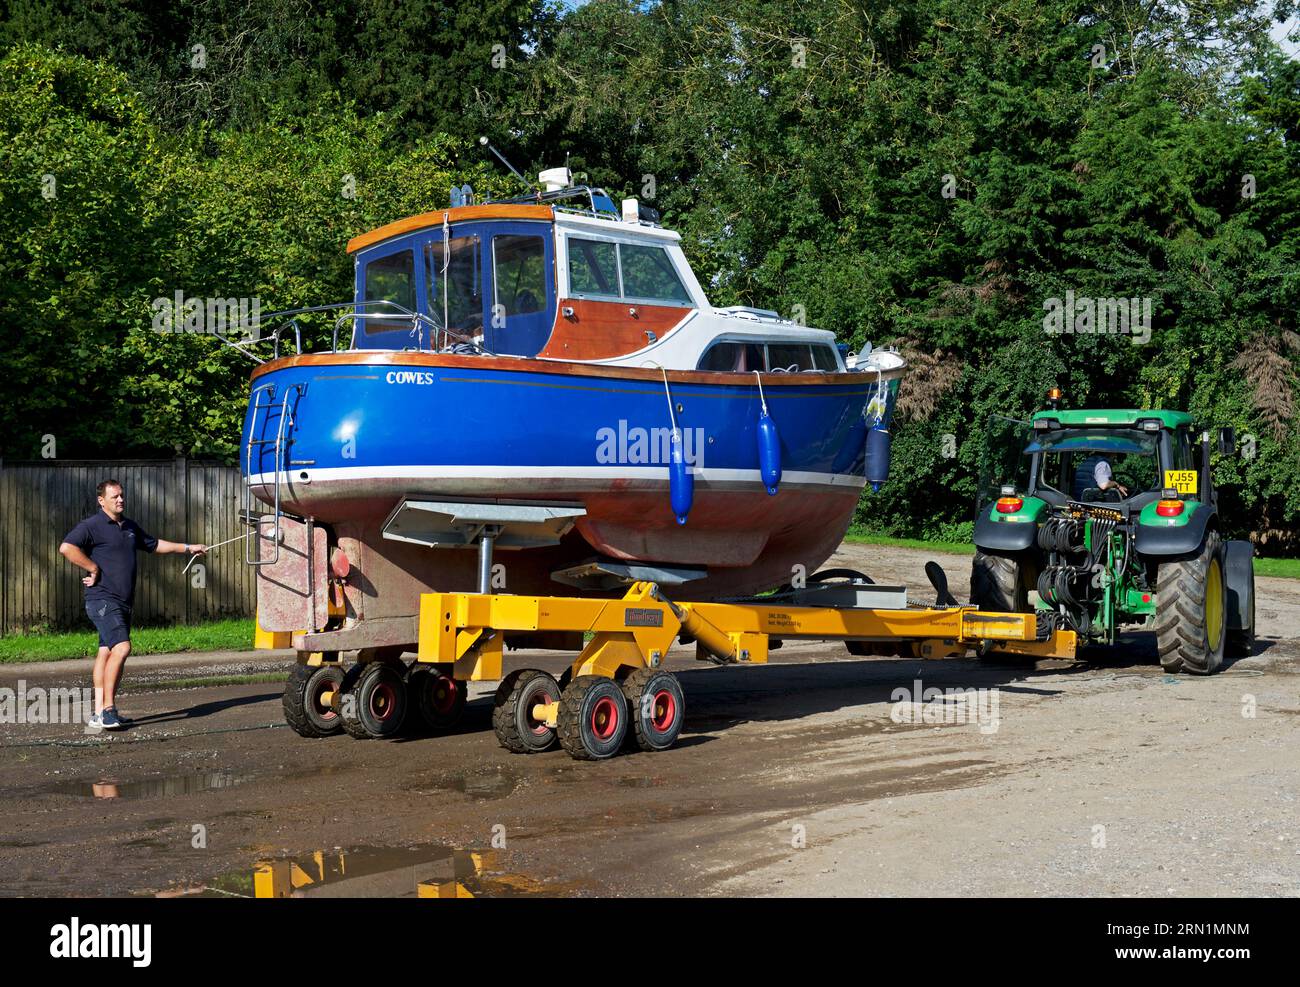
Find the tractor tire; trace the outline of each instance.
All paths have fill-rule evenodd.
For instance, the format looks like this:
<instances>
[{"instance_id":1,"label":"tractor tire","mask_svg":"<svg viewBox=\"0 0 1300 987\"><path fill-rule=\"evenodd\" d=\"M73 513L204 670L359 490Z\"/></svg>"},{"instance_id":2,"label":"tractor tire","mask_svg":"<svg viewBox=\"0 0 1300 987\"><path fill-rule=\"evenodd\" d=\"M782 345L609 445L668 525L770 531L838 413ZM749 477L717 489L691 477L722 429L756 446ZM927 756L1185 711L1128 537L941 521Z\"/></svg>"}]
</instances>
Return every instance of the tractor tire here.
<instances>
[{"instance_id":1,"label":"tractor tire","mask_svg":"<svg viewBox=\"0 0 1300 987\"><path fill-rule=\"evenodd\" d=\"M1225 646L1225 655L1235 658L1250 657L1255 651L1255 602L1254 595L1252 591L1249 608L1251 619L1251 626L1247 629L1228 630Z\"/></svg>"},{"instance_id":2,"label":"tractor tire","mask_svg":"<svg viewBox=\"0 0 1300 987\"><path fill-rule=\"evenodd\" d=\"M547 672L535 669L521 669L511 673L501 682L496 694L492 719L494 731L501 746L512 753L538 753L549 749L555 744L556 730L533 718L532 710L535 705L556 702L561 698L562 692L556 680Z\"/></svg>"},{"instance_id":3,"label":"tractor tire","mask_svg":"<svg viewBox=\"0 0 1300 987\"><path fill-rule=\"evenodd\" d=\"M614 756L621 748L626 737L629 714L626 699L619 684L612 679L600 676L584 675L575 678L561 696L557 731L562 746L573 758L581 760L600 760Z\"/></svg>"},{"instance_id":4,"label":"tractor tire","mask_svg":"<svg viewBox=\"0 0 1300 987\"><path fill-rule=\"evenodd\" d=\"M1025 562L1017 556L986 553L977 549L972 564L970 603L982 610L1009 612L1031 612L1026 579Z\"/></svg>"},{"instance_id":5,"label":"tractor tire","mask_svg":"<svg viewBox=\"0 0 1300 987\"><path fill-rule=\"evenodd\" d=\"M363 666L353 666L344 680L341 704L342 722L345 732L356 739L382 739L395 736L401 728L407 711L408 699L406 684L402 675L394 666L377 661Z\"/></svg>"},{"instance_id":6,"label":"tractor tire","mask_svg":"<svg viewBox=\"0 0 1300 987\"><path fill-rule=\"evenodd\" d=\"M1244 592L1248 598L1245 607L1249 616L1249 626L1233 629L1231 619L1228 625L1225 654L1232 658L1249 657L1254 653L1256 634L1255 584L1253 558L1250 563L1247 580L1243 585L1233 585L1230 566L1233 543L1227 543L1224 548L1225 576L1229 583L1229 606L1241 609L1241 597ZM1248 542L1243 546L1238 543L1238 553L1254 553Z\"/></svg>"},{"instance_id":7,"label":"tractor tire","mask_svg":"<svg viewBox=\"0 0 1300 987\"><path fill-rule=\"evenodd\" d=\"M282 702L286 722L301 737L314 739L337 734L342 730L342 721L336 709L322 704L320 697L327 692L339 693L345 675L342 667L336 664L313 666L298 663L292 670L286 683Z\"/></svg>"},{"instance_id":8,"label":"tractor tire","mask_svg":"<svg viewBox=\"0 0 1300 987\"><path fill-rule=\"evenodd\" d=\"M1220 537L1217 531L1209 530L1199 553L1179 560L1159 564L1157 575L1157 609L1155 627L1161 665L1167 673L1213 674L1221 666L1226 644L1227 597Z\"/></svg>"},{"instance_id":9,"label":"tractor tire","mask_svg":"<svg viewBox=\"0 0 1300 987\"><path fill-rule=\"evenodd\" d=\"M620 683L628 704L632 729L628 731L628 737L642 751L650 752L666 750L676 742L683 726L685 709L684 694L675 676L669 673L649 668L642 668L634 671Z\"/></svg>"}]
</instances>

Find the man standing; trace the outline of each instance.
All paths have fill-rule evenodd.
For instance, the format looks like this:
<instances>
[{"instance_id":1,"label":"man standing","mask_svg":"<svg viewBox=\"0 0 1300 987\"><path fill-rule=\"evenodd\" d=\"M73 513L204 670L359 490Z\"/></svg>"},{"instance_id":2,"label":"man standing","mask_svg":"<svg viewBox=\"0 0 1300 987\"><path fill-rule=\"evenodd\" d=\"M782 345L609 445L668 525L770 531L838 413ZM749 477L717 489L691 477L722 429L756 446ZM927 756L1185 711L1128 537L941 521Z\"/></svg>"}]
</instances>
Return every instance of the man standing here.
<instances>
[{"instance_id":1,"label":"man standing","mask_svg":"<svg viewBox=\"0 0 1300 987\"><path fill-rule=\"evenodd\" d=\"M88 729L119 729L123 723L116 710L115 697L126 659L130 653L130 624L136 576L136 552L204 554L207 546L164 541L149 535L135 522L123 516L125 503L122 484L109 478L97 486L97 499L101 510L79 522L63 540L58 551L68 560L89 573L84 578L86 611L99 632L99 644L93 672L96 701L95 715L88 722Z\"/></svg>"}]
</instances>

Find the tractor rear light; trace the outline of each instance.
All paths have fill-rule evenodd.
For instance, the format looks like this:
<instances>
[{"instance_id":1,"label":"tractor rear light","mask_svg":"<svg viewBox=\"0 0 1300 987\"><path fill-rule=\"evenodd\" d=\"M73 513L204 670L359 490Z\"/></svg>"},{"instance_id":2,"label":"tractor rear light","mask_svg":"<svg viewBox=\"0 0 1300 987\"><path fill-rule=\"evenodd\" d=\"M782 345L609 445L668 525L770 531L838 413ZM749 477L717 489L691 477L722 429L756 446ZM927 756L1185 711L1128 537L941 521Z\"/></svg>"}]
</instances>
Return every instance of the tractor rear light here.
<instances>
[{"instance_id":1,"label":"tractor rear light","mask_svg":"<svg viewBox=\"0 0 1300 987\"><path fill-rule=\"evenodd\" d=\"M1023 499L1019 497L1010 496L1012 497L1002 497L997 500L996 505L997 512L1005 514L1010 514L1015 513L1021 510L1023 506Z\"/></svg>"},{"instance_id":2,"label":"tractor rear light","mask_svg":"<svg viewBox=\"0 0 1300 987\"><path fill-rule=\"evenodd\" d=\"M1183 502L1179 500L1161 500L1157 502L1156 509L1157 515L1164 517L1175 517L1181 515L1184 511L1185 506Z\"/></svg>"}]
</instances>

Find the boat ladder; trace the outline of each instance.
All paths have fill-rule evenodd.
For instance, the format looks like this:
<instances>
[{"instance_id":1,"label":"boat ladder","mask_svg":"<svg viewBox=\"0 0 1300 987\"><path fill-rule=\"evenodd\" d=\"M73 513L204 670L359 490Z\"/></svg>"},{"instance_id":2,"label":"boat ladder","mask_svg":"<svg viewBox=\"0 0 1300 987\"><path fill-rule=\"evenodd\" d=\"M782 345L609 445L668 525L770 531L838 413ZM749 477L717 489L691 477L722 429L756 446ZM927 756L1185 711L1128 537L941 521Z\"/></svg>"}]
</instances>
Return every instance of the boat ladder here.
<instances>
[{"instance_id":1,"label":"boat ladder","mask_svg":"<svg viewBox=\"0 0 1300 987\"><path fill-rule=\"evenodd\" d=\"M273 565L279 562L281 505L281 484L286 469L285 456L292 441L292 430L298 402L306 389L306 383L298 382L285 388L277 406L276 397L277 385L269 382L254 389L251 396L251 416L245 453L243 503L241 518L257 532L258 537L246 539L244 549L244 562L253 566ZM273 513L270 517L254 513L253 476L264 476L262 446L273 446L273 470L275 479ZM271 539L274 545L273 555L266 559L260 558L261 528L267 524L274 524ZM271 411L278 407L279 412L274 439L265 438L271 417ZM261 427L259 432L259 415L262 411Z\"/></svg>"}]
</instances>

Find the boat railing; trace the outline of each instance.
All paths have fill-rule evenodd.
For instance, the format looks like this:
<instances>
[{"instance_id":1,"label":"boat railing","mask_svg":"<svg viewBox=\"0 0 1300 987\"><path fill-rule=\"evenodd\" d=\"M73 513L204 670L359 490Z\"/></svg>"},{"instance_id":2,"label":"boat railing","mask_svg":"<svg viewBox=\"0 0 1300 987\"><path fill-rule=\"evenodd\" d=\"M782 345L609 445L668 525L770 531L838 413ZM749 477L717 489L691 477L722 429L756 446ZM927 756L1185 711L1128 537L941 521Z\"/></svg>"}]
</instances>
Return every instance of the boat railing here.
<instances>
[{"instance_id":1,"label":"boat railing","mask_svg":"<svg viewBox=\"0 0 1300 987\"><path fill-rule=\"evenodd\" d=\"M339 353L340 328L350 320L352 326L345 349L355 348L357 325L363 320L407 321L417 349L426 350L426 339L436 352L452 345L473 342L472 335L444 327L436 319L392 301L380 300L350 301L304 307L276 312L266 316L266 320L283 319L287 320L263 332L259 326L249 327L259 331L251 337L234 340L217 332L221 341L259 365L280 357L282 339L292 330L296 354L303 354L303 336L300 317L349 309L336 318L332 328L330 352ZM272 357L264 358L251 351L251 346L268 342L272 345Z\"/></svg>"}]
</instances>

